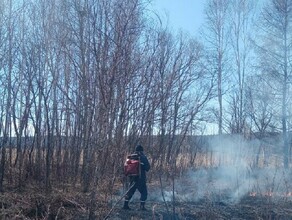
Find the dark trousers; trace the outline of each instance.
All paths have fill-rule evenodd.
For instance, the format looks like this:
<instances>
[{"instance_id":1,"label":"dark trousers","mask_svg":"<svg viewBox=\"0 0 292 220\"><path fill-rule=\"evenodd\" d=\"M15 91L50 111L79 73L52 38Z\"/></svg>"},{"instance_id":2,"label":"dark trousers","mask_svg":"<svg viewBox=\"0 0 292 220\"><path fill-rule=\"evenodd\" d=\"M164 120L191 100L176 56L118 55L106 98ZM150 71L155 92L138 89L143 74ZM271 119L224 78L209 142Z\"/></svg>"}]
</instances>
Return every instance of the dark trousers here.
<instances>
[{"instance_id":1,"label":"dark trousers","mask_svg":"<svg viewBox=\"0 0 292 220\"><path fill-rule=\"evenodd\" d=\"M125 200L128 201L131 199L137 189L140 192L141 196L140 195L140 200L141 202L145 202L147 199L148 192L147 189L146 180L138 177L131 177L130 180L130 188L128 192L125 197Z\"/></svg>"}]
</instances>

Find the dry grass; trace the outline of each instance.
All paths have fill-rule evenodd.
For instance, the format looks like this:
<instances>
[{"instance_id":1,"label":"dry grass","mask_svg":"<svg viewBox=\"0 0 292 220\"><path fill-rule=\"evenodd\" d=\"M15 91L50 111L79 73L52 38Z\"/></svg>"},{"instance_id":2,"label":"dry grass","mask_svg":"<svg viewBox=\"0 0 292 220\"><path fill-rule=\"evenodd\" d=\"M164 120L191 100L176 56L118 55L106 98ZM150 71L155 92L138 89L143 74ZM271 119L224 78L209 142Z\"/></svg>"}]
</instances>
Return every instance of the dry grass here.
<instances>
[{"instance_id":1,"label":"dry grass","mask_svg":"<svg viewBox=\"0 0 292 220\"><path fill-rule=\"evenodd\" d=\"M122 202L118 203L116 207L112 207L121 197L123 190L123 185L122 180L117 176L114 182L113 174L106 176L99 180L97 192L96 203L94 209L96 219L103 219L111 209L114 209L108 219L118 220L127 219L137 220L146 219L225 219L292 219L292 204L290 198L284 198L272 199L276 194L276 192L268 196L262 191L252 193L248 193L235 202L230 202L225 199L230 195L225 189L214 195L212 188L220 187L216 181L212 180L205 185L207 190L198 198L198 187L207 183L197 179L186 179L185 172L179 172L188 170L191 154L180 155L177 159L177 165L179 173L173 174L167 165L164 174L175 175L176 199L174 204L171 199L168 199L166 204L162 201L160 184L157 182L155 168L150 172L154 177L149 184L149 198L146 205L149 211L145 212L138 211L139 203L139 199L133 199L131 206L133 211L125 211L121 209ZM71 182L60 183L52 176L53 189L48 193L40 186L39 182L35 182L28 179L23 188L14 187L11 183L5 182L5 192L0 195L0 219L88 219L88 214L91 200L90 193L82 193L82 189L78 181L74 187ZM233 166L243 161L248 169L252 167L255 163L255 159L254 155L238 155L238 157L229 157L223 154L218 154L210 152L204 153L205 152L197 153L193 169L197 170L202 168L207 169L215 169L221 166ZM281 158L276 155L269 155L269 165L272 167L278 167L281 162ZM163 191L172 194L171 182L169 177L163 185ZM10 167L7 169L14 176L18 176L18 172L17 168ZM273 185L273 175L265 182L269 187ZM260 157L258 163L264 167L266 158ZM13 163L16 157L16 149L12 149L12 153L11 157ZM182 194L194 196L186 200L178 196ZM289 178L283 177L287 184L286 189L290 190ZM245 177L239 175L239 185ZM46 151L42 151L42 158L45 158ZM82 165L82 152L79 163ZM36 158L36 152L33 152L33 158ZM65 153L61 152L61 159ZM27 153L24 155L27 160L28 155ZM173 213L173 206L175 206L175 213ZM55 156L58 151L54 151ZM110 186L111 180L113 185Z\"/></svg>"}]
</instances>

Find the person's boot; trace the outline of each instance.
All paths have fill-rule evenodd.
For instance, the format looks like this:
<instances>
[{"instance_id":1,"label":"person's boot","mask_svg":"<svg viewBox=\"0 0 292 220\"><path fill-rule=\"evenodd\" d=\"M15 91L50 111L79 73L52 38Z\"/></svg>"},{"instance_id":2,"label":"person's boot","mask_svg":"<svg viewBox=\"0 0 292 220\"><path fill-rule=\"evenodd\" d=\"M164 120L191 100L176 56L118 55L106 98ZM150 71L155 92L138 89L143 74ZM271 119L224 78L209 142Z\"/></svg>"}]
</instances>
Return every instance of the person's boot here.
<instances>
[{"instance_id":1,"label":"person's boot","mask_svg":"<svg viewBox=\"0 0 292 220\"><path fill-rule=\"evenodd\" d=\"M129 201L126 201L125 199L123 209L128 210L130 210L130 208L128 204L129 204Z\"/></svg>"},{"instance_id":2,"label":"person's boot","mask_svg":"<svg viewBox=\"0 0 292 220\"><path fill-rule=\"evenodd\" d=\"M145 202L141 202L140 205L140 210L144 211L148 210L145 208Z\"/></svg>"}]
</instances>

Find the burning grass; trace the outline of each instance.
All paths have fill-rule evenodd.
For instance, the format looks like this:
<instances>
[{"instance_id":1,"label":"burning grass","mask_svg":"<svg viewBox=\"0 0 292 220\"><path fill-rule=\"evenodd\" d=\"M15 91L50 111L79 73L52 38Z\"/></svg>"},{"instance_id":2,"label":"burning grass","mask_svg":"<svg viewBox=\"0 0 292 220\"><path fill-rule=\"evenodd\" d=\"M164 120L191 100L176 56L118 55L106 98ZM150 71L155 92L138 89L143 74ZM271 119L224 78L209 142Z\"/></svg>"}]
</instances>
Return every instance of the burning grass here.
<instances>
[{"instance_id":1,"label":"burning grass","mask_svg":"<svg viewBox=\"0 0 292 220\"><path fill-rule=\"evenodd\" d=\"M292 193L288 190L292 188L288 183L291 172L279 169L258 169L251 172L244 172L238 168L230 167L216 167L218 168L201 169L189 172L181 178L177 178L173 183L167 182L163 182L163 196L158 184L149 184L149 199L146 207L150 210L146 213L137 211L139 202L139 196L133 199L132 203L133 211L127 212L120 209L121 205L116 207L109 219L206 219L279 219L284 220L292 219Z\"/></svg>"},{"instance_id":2,"label":"burning grass","mask_svg":"<svg viewBox=\"0 0 292 220\"><path fill-rule=\"evenodd\" d=\"M128 211L122 210L122 200L116 204L123 193L121 191L122 185L117 184L110 197L105 195L105 188L100 188L95 209L95 219L104 219L112 208L112 211L108 218L114 220L133 219L131 220L166 219L181 219L185 220L190 219L277 219L285 220L292 219L292 194L290 191L282 192L280 187L275 179L280 177L275 175L274 172L270 172L273 178L268 179L263 177L255 176L258 180L252 182L259 184L247 186L245 193L234 193L234 190L238 189L229 175L227 183L223 181L222 176L215 175L217 171L211 169L209 170L200 170L189 172L182 178L176 179L174 183L175 189L174 194L172 190L173 183L166 181L163 182L163 190L165 198L162 198L161 189L159 183L152 181L149 185L149 198L146 204L148 211L139 211L139 193L136 193L130 204L132 210ZM24 189L20 191L12 188L6 190L6 192L0 195L0 219L88 219L88 211L90 203L90 194L81 193L81 189L77 186L74 188L67 186L63 189L54 189L48 193L29 183ZM237 184L240 187L240 177ZM265 183L261 182L263 180L267 181ZM276 172L283 175L282 172ZM274 184L274 188L270 187ZM241 183L247 183L243 181Z\"/></svg>"},{"instance_id":3,"label":"burning grass","mask_svg":"<svg viewBox=\"0 0 292 220\"><path fill-rule=\"evenodd\" d=\"M279 219L284 220L292 219L292 172L278 167L278 163L271 163L263 168L258 168L250 157L251 152L237 151L232 148L225 147L222 153L219 148L211 154L197 155L194 167L186 171L184 166L179 172L175 173L171 169L164 173L162 184L158 183L156 169L151 170L153 176L149 184L149 197L146 204L148 211L144 212L139 211L139 193L136 193L130 204L132 211L122 210L122 196L125 190L121 182L111 176L102 178L98 184L96 203L94 209L95 219L103 219L107 216L112 220L171 219L234 219ZM26 183L25 188L20 191L12 188L5 189L5 193L0 195L0 219L88 219L91 198L89 193L83 193L78 183L73 187L69 184L65 186L60 186L53 184L54 188L50 193L46 193L35 184Z\"/></svg>"},{"instance_id":4,"label":"burning grass","mask_svg":"<svg viewBox=\"0 0 292 220\"><path fill-rule=\"evenodd\" d=\"M285 220L292 219L292 205L291 201L284 201L272 202L269 198L263 197L254 197L246 195L237 203L229 203L208 199L210 198L202 198L201 200L194 202L185 202L181 201L175 203L175 213L173 213L172 204L168 203L169 207L169 211L167 211L164 204L160 202L150 201L148 204L149 212L143 212L137 211L138 203L131 204L134 210L128 211L124 211L118 208L109 219L148 219L182 219L186 220L197 219L235 219L274 219L278 219Z\"/></svg>"}]
</instances>

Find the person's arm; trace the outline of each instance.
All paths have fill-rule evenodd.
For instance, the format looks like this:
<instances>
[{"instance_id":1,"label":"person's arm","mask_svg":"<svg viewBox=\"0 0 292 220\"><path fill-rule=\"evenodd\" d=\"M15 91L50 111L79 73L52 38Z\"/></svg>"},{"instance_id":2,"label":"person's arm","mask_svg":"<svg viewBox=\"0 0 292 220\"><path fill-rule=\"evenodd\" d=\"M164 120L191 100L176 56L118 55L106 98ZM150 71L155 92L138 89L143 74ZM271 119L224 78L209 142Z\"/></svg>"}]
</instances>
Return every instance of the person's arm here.
<instances>
[{"instance_id":1,"label":"person's arm","mask_svg":"<svg viewBox=\"0 0 292 220\"><path fill-rule=\"evenodd\" d=\"M148 172L150 169L150 164L146 156L145 155L141 155L141 163L144 170Z\"/></svg>"}]
</instances>

